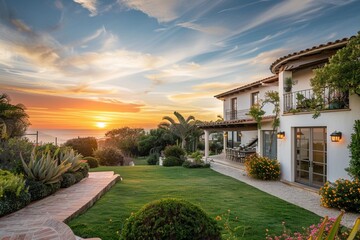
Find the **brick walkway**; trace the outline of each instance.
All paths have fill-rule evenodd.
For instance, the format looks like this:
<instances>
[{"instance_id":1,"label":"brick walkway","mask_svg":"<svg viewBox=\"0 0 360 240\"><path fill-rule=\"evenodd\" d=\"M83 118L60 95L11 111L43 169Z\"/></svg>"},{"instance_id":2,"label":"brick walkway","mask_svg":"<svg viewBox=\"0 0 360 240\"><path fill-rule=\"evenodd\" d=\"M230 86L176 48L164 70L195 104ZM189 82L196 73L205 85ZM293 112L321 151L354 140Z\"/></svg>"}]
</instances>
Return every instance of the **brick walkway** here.
<instances>
[{"instance_id":1,"label":"brick walkway","mask_svg":"<svg viewBox=\"0 0 360 240\"><path fill-rule=\"evenodd\" d=\"M75 239L74 235L69 227L62 223L68 221L85 211L89 208L120 179L120 176L111 171L107 172L99 172L89 173L89 177L74 185L68 188L62 189L58 191L54 194L43 199L32 203L24 208L16 212L0 218L0 240L31 239L44 239L48 240L57 239L62 239L66 240Z\"/></svg>"}]
</instances>

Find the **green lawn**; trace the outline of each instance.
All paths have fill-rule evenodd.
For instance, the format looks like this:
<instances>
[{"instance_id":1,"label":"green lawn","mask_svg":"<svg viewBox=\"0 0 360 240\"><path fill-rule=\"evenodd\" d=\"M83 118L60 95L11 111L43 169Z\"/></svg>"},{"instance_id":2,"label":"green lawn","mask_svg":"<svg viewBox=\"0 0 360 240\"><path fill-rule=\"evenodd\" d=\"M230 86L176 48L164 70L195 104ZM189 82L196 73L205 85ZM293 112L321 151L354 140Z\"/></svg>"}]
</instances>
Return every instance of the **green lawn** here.
<instances>
[{"instance_id":1,"label":"green lawn","mask_svg":"<svg viewBox=\"0 0 360 240\"><path fill-rule=\"evenodd\" d=\"M134 158L134 161L133 159L135 166L140 165L148 165L147 161L147 157L136 157L138 158Z\"/></svg>"},{"instance_id":2,"label":"green lawn","mask_svg":"<svg viewBox=\"0 0 360 240\"><path fill-rule=\"evenodd\" d=\"M180 167L174 167L168 168L156 166L136 166L134 167L106 167L96 168L95 171L113 170L123 176L123 181L118 183L91 208L84 214L70 221L69 225L78 236L85 237L99 237L105 240L118 239L117 231L121 232L124 221L132 212L136 212L140 207L149 202L157 199L169 197L176 198L182 198L200 206L212 217L221 216L230 209L230 222L232 227L239 226L244 235L241 239L258 240L265 238L265 229L269 229L271 233L282 233L282 222L286 222L286 226L292 230L299 230L319 221L320 217L308 211L260 191L246 184L220 174L210 169L187 169Z\"/></svg>"}]
</instances>

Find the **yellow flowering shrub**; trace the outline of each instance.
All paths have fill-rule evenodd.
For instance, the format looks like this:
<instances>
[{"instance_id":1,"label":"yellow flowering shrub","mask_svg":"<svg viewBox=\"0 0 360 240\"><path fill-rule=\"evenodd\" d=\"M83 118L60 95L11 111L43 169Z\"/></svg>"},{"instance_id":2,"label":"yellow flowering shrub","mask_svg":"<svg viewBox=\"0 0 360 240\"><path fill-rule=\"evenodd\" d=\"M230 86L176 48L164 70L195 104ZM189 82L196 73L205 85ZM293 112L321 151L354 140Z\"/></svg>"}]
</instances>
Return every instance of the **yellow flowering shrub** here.
<instances>
[{"instance_id":1,"label":"yellow flowering shrub","mask_svg":"<svg viewBox=\"0 0 360 240\"><path fill-rule=\"evenodd\" d=\"M358 179L353 181L343 179L339 179L334 182L336 183L326 182L320 190L321 200L321 204L325 207L329 207L336 208L348 211L356 212L360 213L360 182Z\"/></svg>"},{"instance_id":2,"label":"yellow flowering shrub","mask_svg":"<svg viewBox=\"0 0 360 240\"><path fill-rule=\"evenodd\" d=\"M278 180L280 177L280 163L276 160L272 160L266 157L262 157L256 154L253 154L245 158L245 166L247 174L252 177L263 180Z\"/></svg>"}]
</instances>

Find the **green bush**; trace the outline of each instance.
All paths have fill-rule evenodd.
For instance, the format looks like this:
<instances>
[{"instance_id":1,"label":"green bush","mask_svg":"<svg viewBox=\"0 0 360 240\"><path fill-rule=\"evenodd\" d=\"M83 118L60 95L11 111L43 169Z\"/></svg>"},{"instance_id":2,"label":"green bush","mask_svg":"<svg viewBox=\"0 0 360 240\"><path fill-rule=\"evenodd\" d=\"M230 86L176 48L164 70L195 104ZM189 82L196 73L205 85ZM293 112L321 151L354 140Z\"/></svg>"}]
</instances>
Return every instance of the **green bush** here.
<instances>
[{"instance_id":1,"label":"green bush","mask_svg":"<svg viewBox=\"0 0 360 240\"><path fill-rule=\"evenodd\" d=\"M75 172L74 174L76 181L76 183L80 182L84 177L82 173L80 172Z\"/></svg>"},{"instance_id":2,"label":"green bush","mask_svg":"<svg viewBox=\"0 0 360 240\"><path fill-rule=\"evenodd\" d=\"M88 177L89 174L88 173L90 168L88 164L84 162L82 162L78 171L76 171L82 173L83 177L84 178Z\"/></svg>"},{"instance_id":3,"label":"green bush","mask_svg":"<svg viewBox=\"0 0 360 240\"><path fill-rule=\"evenodd\" d=\"M358 179L354 181L346 180L342 179L338 179L334 183L326 182L320 190L321 200L321 204L326 207L330 207L360 213L360 182Z\"/></svg>"},{"instance_id":4,"label":"green bush","mask_svg":"<svg viewBox=\"0 0 360 240\"><path fill-rule=\"evenodd\" d=\"M71 173L65 173L63 176L63 178L61 182L61 188L66 188L71 186L75 184L76 183L76 179L75 174Z\"/></svg>"},{"instance_id":5,"label":"green bush","mask_svg":"<svg viewBox=\"0 0 360 240\"><path fill-rule=\"evenodd\" d=\"M20 152L24 158L25 159L29 160L31 155L31 153L34 147L34 144L30 142L26 139L15 138L11 138L7 140L0 140L0 169L9 170L13 172L22 173L23 173L22 162L21 164Z\"/></svg>"},{"instance_id":6,"label":"green bush","mask_svg":"<svg viewBox=\"0 0 360 240\"><path fill-rule=\"evenodd\" d=\"M31 197L31 201L33 201L41 199L50 195L56 192L60 187L61 186L60 182L59 182L52 184L45 184L39 181L29 180L26 181L26 185L28 188L28 192L29 192Z\"/></svg>"},{"instance_id":7,"label":"green bush","mask_svg":"<svg viewBox=\"0 0 360 240\"><path fill-rule=\"evenodd\" d=\"M122 239L131 240L145 239L168 240L172 239L181 240L186 240L190 239L195 240L220 240L221 238L220 229L215 221L208 216L201 208L185 200L171 199L163 199L144 205L139 211L128 218L125 224L121 235Z\"/></svg>"},{"instance_id":8,"label":"green bush","mask_svg":"<svg viewBox=\"0 0 360 240\"><path fill-rule=\"evenodd\" d=\"M184 161L178 158L173 156L168 156L170 157L166 157L163 161L163 166L167 167L174 166L182 166L182 165Z\"/></svg>"},{"instance_id":9,"label":"green bush","mask_svg":"<svg viewBox=\"0 0 360 240\"><path fill-rule=\"evenodd\" d=\"M99 164L105 166L116 166L120 165L123 166L124 164L124 158L119 149L112 147L108 147L103 149L98 149L98 150L94 152L95 157L99 159Z\"/></svg>"},{"instance_id":10,"label":"green bush","mask_svg":"<svg viewBox=\"0 0 360 240\"><path fill-rule=\"evenodd\" d=\"M0 199L0 217L5 215L16 211L24 207L29 204L31 199L30 196L29 192L23 191L22 190L18 196L14 193L5 193Z\"/></svg>"},{"instance_id":11,"label":"green bush","mask_svg":"<svg viewBox=\"0 0 360 240\"><path fill-rule=\"evenodd\" d=\"M93 152L98 149L96 138L92 137L87 137L83 138L77 138L71 139L64 143L64 146L68 146L72 148L82 155L83 156L87 157L90 156L94 156Z\"/></svg>"},{"instance_id":12,"label":"green bush","mask_svg":"<svg viewBox=\"0 0 360 240\"><path fill-rule=\"evenodd\" d=\"M245 166L247 174L252 177L263 180L278 180L280 177L280 163L276 160L272 160L266 157L262 157L256 154L253 154L245 158Z\"/></svg>"},{"instance_id":13,"label":"green bush","mask_svg":"<svg viewBox=\"0 0 360 240\"><path fill-rule=\"evenodd\" d=\"M172 146L167 146L164 151L164 154L166 158L171 157L175 157L180 159L184 159L184 158L186 154L185 150L178 146L174 145Z\"/></svg>"},{"instance_id":14,"label":"green bush","mask_svg":"<svg viewBox=\"0 0 360 240\"><path fill-rule=\"evenodd\" d=\"M346 169L352 177L356 179L360 179L360 120L356 120L354 124L354 133L351 134L351 141L348 147L350 151L351 158L349 166L350 167Z\"/></svg>"},{"instance_id":15,"label":"green bush","mask_svg":"<svg viewBox=\"0 0 360 240\"><path fill-rule=\"evenodd\" d=\"M0 169L0 200L4 195L9 194L14 194L15 196L19 196L21 192L27 192L27 190L25 187L25 180L24 180L22 175L16 175L8 171Z\"/></svg>"},{"instance_id":16,"label":"green bush","mask_svg":"<svg viewBox=\"0 0 360 240\"><path fill-rule=\"evenodd\" d=\"M157 153L153 153L149 155L147 159L148 166L149 165L156 165L158 162L159 158L159 154Z\"/></svg>"},{"instance_id":17,"label":"green bush","mask_svg":"<svg viewBox=\"0 0 360 240\"><path fill-rule=\"evenodd\" d=\"M204 162L193 162L186 160L188 161L184 161L184 163L182 165L183 167L188 168L210 168L210 164L207 163L206 165Z\"/></svg>"},{"instance_id":18,"label":"green bush","mask_svg":"<svg viewBox=\"0 0 360 240\"><path fill-rule=\"evenodd\" d=\"M82 159L86 160L90 168L96 168L100 165L99 164L98 160L94 157L85 157Z\"/></svg>"}]
</instances>

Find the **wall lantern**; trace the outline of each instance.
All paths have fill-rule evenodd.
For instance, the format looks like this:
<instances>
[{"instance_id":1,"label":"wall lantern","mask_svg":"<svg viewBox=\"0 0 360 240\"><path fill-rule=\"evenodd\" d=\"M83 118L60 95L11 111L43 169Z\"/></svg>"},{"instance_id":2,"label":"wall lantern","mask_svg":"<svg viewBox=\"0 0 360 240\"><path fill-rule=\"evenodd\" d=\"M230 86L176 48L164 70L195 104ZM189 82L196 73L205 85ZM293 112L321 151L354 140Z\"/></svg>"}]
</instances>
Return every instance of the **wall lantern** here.
<instances>
[{"instance_id":1,"label":"wall lantern","mask_svg":"<svg viewBox=\"0 0 360 240\"><path fill-rule=\"evenodd\" d=\"M224 132L224 137L226 138L228 136L228 132L226 132L228 131Z\"/></svg>"},{"instance_id":2,"label":"wall lantern","mask_svg":"<svg viewBox=\"0 0 360 240\"><path fill-rule=\"evenodd\" d=\"M296 136L297 139L302 139L300 138L304 135L301 131L297 131Z\"/></svg>"},{"instance_id":3,"label":"wall lantern","mask_svg":"<svg viewBox=\"0 0 360 240\"><path fill-rule=\"evenodd\" d=\"M334 132L330 134L331 140L333 142L338 142L340 141L342 137L342 133L337 131L334 131Z\"/></svg>"},{"instance_id":4,"label":"wall lantern","mask_svg":"<svg viewBox=\"0 0 360 240\"><path fill-rule=\"evenodd\" d=\"M242 132L238 132L238 137L241 138L242 136Z\"/></svg>"},{"instance_id":5,"label":"wall lantern","mask_svg":"<svg viewBox=\"0 0 360 240\"><path fill-rule=\"evenodd\" d=\"M285 132L283 131L279 132L277 134L277 139L284 139L285 137Z\"/></svg>"}]
</instances>

